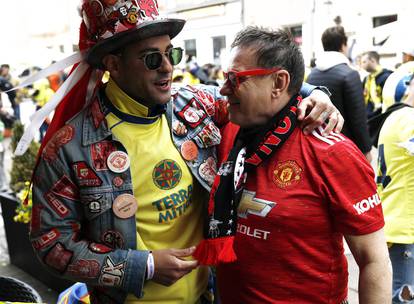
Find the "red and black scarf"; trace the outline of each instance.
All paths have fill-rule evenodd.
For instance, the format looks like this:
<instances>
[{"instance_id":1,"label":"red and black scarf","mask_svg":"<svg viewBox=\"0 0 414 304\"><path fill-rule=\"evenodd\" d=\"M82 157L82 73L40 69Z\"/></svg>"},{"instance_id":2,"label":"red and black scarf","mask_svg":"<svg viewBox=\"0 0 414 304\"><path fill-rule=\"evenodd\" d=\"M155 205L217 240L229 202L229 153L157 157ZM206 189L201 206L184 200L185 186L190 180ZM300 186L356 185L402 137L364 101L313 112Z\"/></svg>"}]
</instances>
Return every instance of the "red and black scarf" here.
<instances>
[{"instance_id":1,"label":"red and black scarf","mask_svg":"<svg viewBox=\"0 0 414 304\"><path fill-rule=\"evenodd\" d=\"M273 154L286 141L297 125L297 107L302 98L296 94L283 109L266 125L249 129L240 129L236 137L233 147L229 153L227 160L222 163L215 178L210 195L209 206L208 210L210 219L204 233L206 238L197 246L194 256L202 265L216 265L220 263L228 263L236 260L236 256L233 248L233 243L237 225L237 208L239 204L248 173L252 171Z\"/></svg>"}]
</instances>

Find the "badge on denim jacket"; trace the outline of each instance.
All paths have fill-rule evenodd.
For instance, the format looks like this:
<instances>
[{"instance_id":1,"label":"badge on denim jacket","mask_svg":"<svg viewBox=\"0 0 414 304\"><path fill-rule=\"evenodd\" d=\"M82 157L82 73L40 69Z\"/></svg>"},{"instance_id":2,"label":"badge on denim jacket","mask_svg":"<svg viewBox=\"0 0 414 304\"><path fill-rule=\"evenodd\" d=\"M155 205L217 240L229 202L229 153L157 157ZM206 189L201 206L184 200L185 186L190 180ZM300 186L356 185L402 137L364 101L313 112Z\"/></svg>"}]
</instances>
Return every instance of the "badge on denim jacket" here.
<instances>
[{"instance_id":1,"label":"badge on denim jacket","mask_svg":"<svg viewBox=\"0 0 414 304\"><path fill-rule=\"evenodd\" d=\"M207 115L204 110L199 109L199 107L198 107L195 99L192 99L182 110L177 113L178 117L180 117L182 121L184 121L189 127L194 128L195 128L200 125L207 116Z\"/></svg>"},{"instance_id":2,"label":"badge on denim jacket","mask_svg":"<svg viewBox=\"0 0 414 304\"><path fill-rule=\"evenodd\" d=\"M217 170L217 165L216 161L213 157L209 157L201 164L198 170L199 173L202 179L206 181L206 183L210 186L212 186Z\"/></svg>"},{"instance_id":3,"label":"badge on denim jacket","mask_svg":"<svg viewBox=\"0 0 414 304\"><path fill-rule=\"evenodd\" d=\"M192 141L191 140L187 140L181 145L181 149L180 149L182 157L186 160L188 161L192 161L198 158L198 148L196 144Z\"/></svg>"},{"instance_id":4,"label":"badge on denim jacket","mask_svg":"<svg viewBox=\"0 0 414 304\"><path fill-rule=\"evenodd\" d=\"M213 123L210 123L204 127L196 136L194 140L200 148L206 148L217 145L221 142L221 136L219 128Z\"/></svg>"},{"instance_id":5,"label":"badge on denim jacket","mask_svg":"<svg viewBox=\"0 0 414 304\"><path fill-rule=\"evenodd\" d=\"M137 201L133 195L131 194L126 193L118 196L114 200L112 208L115 215L119 218L125 219L134 216L137 210Z\"/></svg>"},{"instance_id":6,"label":"badge on denim jacket","mask_svg":"<svg viewBox=\"0 0 414 304\"><path fill-rule=\"evenodd\" d=\"M130 166L130 161L129 157L126 152L122 151L114 151L108 156L107 163L108 167L112 172L119 173L125 172Z\"/></svg>"}]
</instances>

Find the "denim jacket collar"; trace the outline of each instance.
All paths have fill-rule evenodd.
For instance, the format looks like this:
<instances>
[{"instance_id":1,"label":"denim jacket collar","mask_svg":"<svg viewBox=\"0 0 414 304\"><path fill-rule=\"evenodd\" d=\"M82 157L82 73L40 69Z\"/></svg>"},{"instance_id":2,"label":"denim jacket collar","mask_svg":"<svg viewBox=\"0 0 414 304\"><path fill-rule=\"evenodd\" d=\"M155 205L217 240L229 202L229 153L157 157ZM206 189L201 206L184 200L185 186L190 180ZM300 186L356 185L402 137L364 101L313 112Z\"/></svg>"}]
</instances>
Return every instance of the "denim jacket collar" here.
<instances>
[{"instance_id":1,"label":"denim jacket collar","mask_svg":"<svg viewBox=\"0 0 414 304\"><path fill-rule=\"evenodd\" d=\"M101 141L113 135L108 127L105 118L105 113L107 113L107 109L101 99L102 99L101 94L104 92L99 91L96 96L94 100L92 105L87 107L82 112L83 117L82 130L82 145L87 146Z\"/></svg>"}]
</instances>

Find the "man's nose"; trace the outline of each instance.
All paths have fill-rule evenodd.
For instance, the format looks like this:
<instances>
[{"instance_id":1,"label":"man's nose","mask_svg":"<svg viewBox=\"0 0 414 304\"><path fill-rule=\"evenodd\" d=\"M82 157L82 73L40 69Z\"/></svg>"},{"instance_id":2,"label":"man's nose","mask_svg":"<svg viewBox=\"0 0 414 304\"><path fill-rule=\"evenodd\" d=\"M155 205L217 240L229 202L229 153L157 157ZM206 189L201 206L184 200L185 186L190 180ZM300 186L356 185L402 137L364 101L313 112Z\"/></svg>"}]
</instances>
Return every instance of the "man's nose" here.
<instances>
[{"instance_id":1,"label":"man's nose","mask_svg":"<svg viewBox=\"0 0 414 304\"><path fill-rule=\"evenodd\" d=\"M167 72L172 73L173 69L173 66L170 61L168 57L168 54L163 54L162 57L162 61L161 65L159 69L162 72Z\"/></svg>"},{"instance_id":2,"label":"man's nose","mask_svg":"<svg viewBox=\"0 0 414 304\"><path fill-rule=\"evenodd\" d=\"M228 96L232 94L233 94L233 90L229 80L227 79L226 79L222 86L220 90L220 94L224 96Z\"/></svg>"}]
</instances>

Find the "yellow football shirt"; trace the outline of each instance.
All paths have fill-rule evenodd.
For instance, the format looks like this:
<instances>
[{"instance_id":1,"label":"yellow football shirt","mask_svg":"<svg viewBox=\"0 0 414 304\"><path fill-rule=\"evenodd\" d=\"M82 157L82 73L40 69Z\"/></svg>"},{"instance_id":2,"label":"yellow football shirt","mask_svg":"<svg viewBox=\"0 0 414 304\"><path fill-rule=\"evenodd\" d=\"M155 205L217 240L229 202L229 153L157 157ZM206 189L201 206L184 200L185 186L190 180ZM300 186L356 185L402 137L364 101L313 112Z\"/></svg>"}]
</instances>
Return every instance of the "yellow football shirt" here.
<instances>
[{"instance_id":1,"label":"yellow football shirt","mask_svg":"<svg viewBox=\"0 0 414 304\"><path fill-rule=\"evenodd\" d=\"M133 185L134 195L138 203L138 209L136 213L138 250L153 250L171 248L187 248L198 244L202 238L202 202L198 201L195 193L193 178L190 171L172 141L170 130L165 115L150 124L133 123L122 121L112 113L106 116L108 124L114 135L125 147L130 158L130 168ZM199 267L168 288L152 281L146 281L144 287L144 298L138 299L131 294L127 298L126 303L196 303L206 288L208 275L206 267ZM110 79L106 88L106 94L113 104L119 110L130 115L138 117L148 117L148 108L130 98Z\"/></svg>"},{"instance_id":2,"label":"yellow football shirt","mask_svg":"<svg viewBox=\"0 0 414 304\"><path fill-rule=\"evenodd\" d=\"M378 166L377 179L378 191L382 201L382 205L385 219L385 231L387 242L391 243L408 244L414 243L414 134L414 108L405 107L392 113L386 120L381 130L378 145Z\"/></svg>"}]
</instances>

